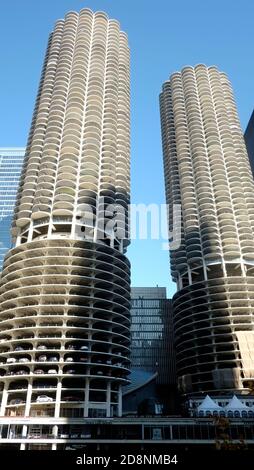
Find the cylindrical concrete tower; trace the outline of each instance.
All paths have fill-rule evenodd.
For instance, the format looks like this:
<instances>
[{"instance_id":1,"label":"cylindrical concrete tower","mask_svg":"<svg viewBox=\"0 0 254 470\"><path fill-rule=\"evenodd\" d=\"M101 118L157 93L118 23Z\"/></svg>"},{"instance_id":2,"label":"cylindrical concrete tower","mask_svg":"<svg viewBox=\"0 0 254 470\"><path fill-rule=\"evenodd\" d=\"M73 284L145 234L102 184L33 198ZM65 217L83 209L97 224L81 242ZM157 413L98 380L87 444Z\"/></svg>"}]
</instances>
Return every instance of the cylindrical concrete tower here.
<instances>
[{"instance_id":1,"label":"cylindrical concrete tower","mask_svg":"<svg viewBox=\"0 0 254 470\"><path fill-rule=\"evenodd\" d=\"M254 379L254 183L230 83L226 75L216 68L199 65L195 67L186 67L179 73L174 73L163 86L160 101L166 194L169 211L169 228L172 229L174 204L181 204L182 214L182 231L181 246L170 253L173 280L177 282L178 292L174 295L173 303L179 385L183 393L204 392L216 393L236 391L247 392Z\"/></svg>"},{"instance_id":2,"label":"cylindrical concrete tower","mask_svg":"<svg viewBox=\"0 0 254 470\"><path fill-rule=\"evenodd\" d=\"M50 36L31 128L16 206L13 228L14 246L5 258L0 287L0 381L2 389L1 416L51 417L58 418L105 417L121 416L121 386L128 382L129 357L129 283L129 263L124 254L128 241L129 167L130 152L129 51L126 34L120 31L118 21L108 19L106 14L85 9L79 13L69 12L63 20L58 21L53 32ZM55 438L58 430L54 427Z\"/></svg>"}]
</instances>

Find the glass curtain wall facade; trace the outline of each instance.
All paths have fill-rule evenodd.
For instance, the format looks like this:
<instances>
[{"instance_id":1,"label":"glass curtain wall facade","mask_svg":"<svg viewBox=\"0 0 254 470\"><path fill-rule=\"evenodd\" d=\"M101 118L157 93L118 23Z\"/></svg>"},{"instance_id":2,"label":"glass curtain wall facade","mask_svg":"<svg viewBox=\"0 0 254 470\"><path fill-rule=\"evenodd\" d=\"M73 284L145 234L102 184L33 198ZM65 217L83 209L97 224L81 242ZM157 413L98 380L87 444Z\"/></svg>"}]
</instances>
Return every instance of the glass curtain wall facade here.
<instances>
[{"instance_id":1,"label":"glass curtain wall facade","mask_svg":"<svg viewBox=\"0 0 254 470\"><path fill-rule=\"evenodd\" d=\"M132 369L147 371L153 373L158 372L157 383L170 384L175 384L174 352L171 301L166 298L166 288L162 287L133 287L131 290L131 363Z\"/></svg>"},{"instance_id":2,"label":"glass curtain wall facade","mask_svg":"<svg viewBox=\"0 0 254 470\"><path fill-rule=\"evenodd\" d=\"M49 433L62 439L59 424L75 418L122 416L122 385L128 383L130 334L130 266L125 254L129 242L128 209L130 194L129 174L130 152L130 62L128 40L117 21L111 19L104 13L82 9L79 13L69 12L64 19L57 22L49 39L18 192L12 229L14 246L5 257L0 288L0 380L1 400L0 415L19 425L24 416L35 426L42 416L50 427ZM27 427L22 425L22 450L30 444ZM122 230L114 231L115 226L121 226ZM55 440L52 449L58 448Z\"/></svg>"},{"instance_id":3,"label":"glass curtain wall facade","mask_svg":"<svg viewBox=\"0 0 254 470\"><path fill-rule=\"evenodd\" d=\"M177 283L178 291L173 298L173 316L176 346L178 379L181 392L186 395L194 392L225 393L251 393L254 381L254 182L231 85L227 75L216 68L201 64L194 67L186 67L180 72L175 73L164 83L160 99L166 197L169 208L169 229L172 230L174 204L180 204L182 212L182 230L180 248L170 251L172 279Z\"/></svg>"},{"instance_id":4,"label":"glass curtain wall facade","mask_svg":"<svg viewBox=\"0 0 254 470\"><path fill-rule=\"evenodd\" d=\"M15 205L16 195L19 183L21 171L23 163L25 151L25 148L0 148L0 272L1 272L5 255L11 246L11 225L13 213Z\"/></svg>"},{"instance_id":5,"label":"glass curtain wall facade","mask_svg":"<svg viewBox=\"0 0 254 470\"><path fill-rule=\"evenodd\" d=\"M252 112L252 114L248 123L247 127L245 131L244 137L249 157L253 175L254 175L254 112Z\"/></svg>"}]
</instances>

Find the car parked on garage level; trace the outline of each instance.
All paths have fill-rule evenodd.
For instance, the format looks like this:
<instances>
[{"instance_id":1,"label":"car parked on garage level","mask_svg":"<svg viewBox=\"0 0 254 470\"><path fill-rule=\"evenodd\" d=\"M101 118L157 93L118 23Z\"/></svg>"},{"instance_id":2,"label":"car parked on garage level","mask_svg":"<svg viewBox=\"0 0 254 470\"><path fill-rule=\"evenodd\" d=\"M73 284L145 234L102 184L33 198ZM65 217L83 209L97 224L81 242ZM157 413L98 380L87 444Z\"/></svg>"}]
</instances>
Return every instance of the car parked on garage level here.
<instances>
[{"instance_id":1,"label":"car parked on garage level","mask_svg":"<svg viewBox=\"0 0 254 470\"><path fill-rule=\"evenodd\" d=\"M44 370L40 369L35 369L34 372L34 374L39 374L37 375L45 374Z\"/></svg>"},{"instance_id":2,"label":"car parked on garage level","mask_svg":"<svg viewBox=\"0 0 254 470\"><path fill-rule=\"evenodd\" d=\"M41 395L37 397L36 402L41 402L39 403L48 402L53 402L53 398L46 395Z\"/></svg>"},{"instance_id":3,"label":"car parked on garage level","mask_svg":"<svg viewBox=\"0 0 254 470\"><path fill-rule=\"evenodd\" d=\"M46 362L47 360L47 356L46 355L42 355L38 357L38 361L41 362Z\"/></svg>"},{"instance_id":4,"label":"car parked on garage level","mask_svg":"<svg viewBox=\"0 0 254 470\"><path fill-rule=\"evenodd\" d=\"M65 357L65 362L74 362L74 361L73 357L67 357L66 359Z\"/></svg>"},{"instance_id":5,"label":"car parked on garage level","mask_svg":"<svg viewBox=\"0 0 254 470\"><path fill-rule=\"evenodd\" d=\"M30 360L30 359L26 357L21 357L18 361L19 363L23 363L31 361Z\"/></svg>"},{"instance_id":6,"label":"car parked on garage level","mask_svg":"<svg viewBox=\"0 0 254 470\"><path fill-rule=\"evenodd\" d=\"M11 357L9 359L8 357L6 363L16 363L17 361L15 358Z\"/></svg>"}]
</instances>

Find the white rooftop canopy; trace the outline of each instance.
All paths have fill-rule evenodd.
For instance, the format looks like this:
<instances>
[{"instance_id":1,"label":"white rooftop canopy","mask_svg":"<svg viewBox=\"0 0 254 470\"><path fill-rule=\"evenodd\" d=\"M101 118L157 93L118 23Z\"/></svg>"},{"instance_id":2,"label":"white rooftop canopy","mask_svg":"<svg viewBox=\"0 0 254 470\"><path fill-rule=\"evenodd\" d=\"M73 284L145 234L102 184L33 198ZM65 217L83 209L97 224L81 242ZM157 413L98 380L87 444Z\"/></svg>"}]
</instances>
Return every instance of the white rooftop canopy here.
<instances>
[{"instance_id":1,"label":"white rooftop canopy","mask_svg":"<svg viewBox=\"0 0 254 470\"><path fill-rule=\"evenodd\" d=\"M221 407L213 401L209 395L205 395L207 396L205 398L199 406L198 409L198 411L216 411L220 411L224 408Z\"/></svg>"},{"instance_id":2,"label":"white rooftop canopy","mask_svg":"<svg viewBox=\"0 0 254 470\"><path fill-rule=\"evenodd\" d=\"M230 401L224 408L225 411L233 411L240 410L238 411L246 410L246 411L250 409L244 404L234 395Z\"/></svg>"}]
</instances>

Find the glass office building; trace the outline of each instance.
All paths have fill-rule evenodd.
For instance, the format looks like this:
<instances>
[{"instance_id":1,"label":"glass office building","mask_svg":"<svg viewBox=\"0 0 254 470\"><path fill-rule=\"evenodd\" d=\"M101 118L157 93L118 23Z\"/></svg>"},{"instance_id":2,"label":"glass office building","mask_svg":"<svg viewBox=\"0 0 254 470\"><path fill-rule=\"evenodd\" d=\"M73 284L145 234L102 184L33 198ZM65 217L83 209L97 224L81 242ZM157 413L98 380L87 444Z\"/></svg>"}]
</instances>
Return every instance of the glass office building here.
<instances>
[{"instance_id":1,"label":"glass office building","mask_svg":"<svg viewBox=\"0 0 254 470\"><path fill-rule=\"evenodd\" d=\"M249 157L252 172L254 175L254 111L253 111L249 121L247 127L245 131L244 137L247 150Z\"/></svg>"},{"instance_id":2,"label":"glass office building","mask_svg":"<svg viewBox=\"0 0 254 470\"><path fill-rule=\"evenodd\" d=\"M131 289L131 316L132 320L131 327L131 358L132 370L141 370L153 373L158 372L157 383L170 384L175 384L175 370L173 338L173 330L171 310L171 300L166 298L166 287L135 287Z\"/></svg>"},{"instance_id":3,"label":"glass office building","mask_svg":"<svg viewBox=\"0 0 254 470\"><path fill-rule=\"evenodd\" d=\"M1 272L4 257L11 245L10 231L13 211L15 204L16 194L22 168L25 150L24 148L0 148L0 270Z\"/></svg>"}]
</instances>

